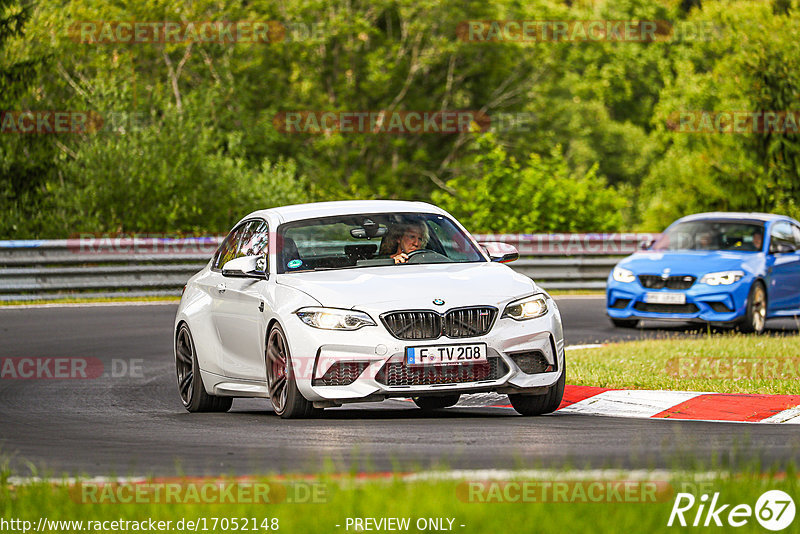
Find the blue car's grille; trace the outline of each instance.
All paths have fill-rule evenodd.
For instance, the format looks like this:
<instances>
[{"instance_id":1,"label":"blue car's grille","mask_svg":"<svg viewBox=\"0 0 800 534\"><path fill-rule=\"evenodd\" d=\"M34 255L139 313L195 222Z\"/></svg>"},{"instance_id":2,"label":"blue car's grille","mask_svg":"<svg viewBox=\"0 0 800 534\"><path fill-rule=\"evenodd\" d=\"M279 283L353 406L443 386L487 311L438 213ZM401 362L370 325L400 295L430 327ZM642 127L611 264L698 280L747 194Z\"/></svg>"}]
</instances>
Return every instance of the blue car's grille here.
<instances>
[{"instance_id":1,"label":"blue car's grille","mask_svg":"<svg viewBox=\"0 0 800 534\"><path fill-rule=\"evenodd\" d=\"M696 277L688 275L674 276L664 277L660 275L640 275L638 276L640 284L645 288L650 289L661 289L665 288L672 289L687 289L691 287L696 280Z\"/></svg>"}]
</instances>

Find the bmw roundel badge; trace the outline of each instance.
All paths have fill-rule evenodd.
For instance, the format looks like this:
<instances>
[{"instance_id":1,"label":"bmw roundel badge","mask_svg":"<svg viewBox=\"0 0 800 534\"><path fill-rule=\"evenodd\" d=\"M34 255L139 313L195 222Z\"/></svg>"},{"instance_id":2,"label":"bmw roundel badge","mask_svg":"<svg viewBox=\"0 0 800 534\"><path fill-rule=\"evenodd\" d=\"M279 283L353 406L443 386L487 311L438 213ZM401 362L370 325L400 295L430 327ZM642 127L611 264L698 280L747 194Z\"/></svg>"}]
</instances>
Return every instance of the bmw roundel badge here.
<instances>
[{"instance_id":1,"label":"bmw roundel badge","mask_svg":"<svg viewBox=\"0 0 800 534\"><path fill-rule=\"evenodd\" d=\"M433 300L433 304L440 306L445 304L445 301L442 299L438 298Z\"/></svg>"}]
</instances>

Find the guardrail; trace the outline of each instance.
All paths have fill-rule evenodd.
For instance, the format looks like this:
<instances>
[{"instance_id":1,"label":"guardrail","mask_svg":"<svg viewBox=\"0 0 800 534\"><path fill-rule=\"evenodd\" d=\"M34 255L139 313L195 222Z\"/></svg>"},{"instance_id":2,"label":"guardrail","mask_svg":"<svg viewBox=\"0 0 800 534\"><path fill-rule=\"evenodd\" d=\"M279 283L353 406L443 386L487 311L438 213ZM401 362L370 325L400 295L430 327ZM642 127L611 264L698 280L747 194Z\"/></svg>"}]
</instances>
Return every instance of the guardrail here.
<instances>
[{"instance_id":1,"label":"guardrail","mask_svg":"<svg viewBox=\"0 0 800 534\"><path fill-rule=\"evenodd\" d=\"M0 300L60 299L78 296L107 297L119 296L130 297L179 295L186 280L206 264L223 238L218 236L199 238L90 237L62 240L36 240L0 241ZM478 241L499 241L512 244L520 250L521 259L509 265L519 272L531 277L547 289L604 289L608 273L619 258L638 250L644 244L655 238L658 234L524 234L476 235Z\"/></svg>"}]
</instances>

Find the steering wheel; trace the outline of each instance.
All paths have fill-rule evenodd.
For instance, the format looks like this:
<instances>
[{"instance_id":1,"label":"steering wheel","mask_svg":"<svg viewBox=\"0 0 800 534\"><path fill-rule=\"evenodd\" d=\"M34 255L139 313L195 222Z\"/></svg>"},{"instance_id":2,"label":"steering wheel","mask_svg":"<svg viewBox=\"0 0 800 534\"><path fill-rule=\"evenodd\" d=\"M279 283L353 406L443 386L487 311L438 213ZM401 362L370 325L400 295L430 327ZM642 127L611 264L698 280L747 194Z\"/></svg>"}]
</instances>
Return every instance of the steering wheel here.
<instances>
[{"instance_id":1,"label":"steering wheel","mask_svg":"<svg viewBox=\"0 0 800 534\"><path fill-rule=\"evenodd\" d=\"M429 249L418 249L411 252L407 253L406 253L408 260L415 256L429 252L435 252Z\"/></svg>"},{"instance_id":2,"label":"steering wheel","mask_svg":"<svg viewBox=\"0 0 800 534\"><path fill-rule=\"evenodd\" d=\"M409 264L426 263L442 263L451 261L447 257L431 249L419 249L406 254L408 258L406 263ZM419 257L418 261L411 261L415 257ZM425 260L422 260L424 256Z\"/></svg>"}]
</instances>

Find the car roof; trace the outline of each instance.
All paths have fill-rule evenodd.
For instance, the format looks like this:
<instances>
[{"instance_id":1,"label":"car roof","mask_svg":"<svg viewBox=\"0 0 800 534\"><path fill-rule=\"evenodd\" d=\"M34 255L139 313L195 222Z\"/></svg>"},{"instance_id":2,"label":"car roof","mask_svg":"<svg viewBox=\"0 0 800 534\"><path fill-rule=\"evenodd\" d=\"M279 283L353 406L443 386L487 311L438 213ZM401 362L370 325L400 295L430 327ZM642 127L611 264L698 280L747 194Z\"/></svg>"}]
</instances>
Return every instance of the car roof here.
<instances>
[{"instance_id":1,"label":"car roof","mask_svg":"<svg viewBox=\"0 0 800 534\"><path fill-rule=\"evenodd\" d=\"M685 222L699 220L717 220L721 219L726 220L748 220L753 221L768 222L776 220L782 220L793 221L789 217L781 215L755 212L707 212L690 215L681 218L674 222Z\"/></svg>"},{"instance_id":2,"label":"car roof","mask_svg":"<svg viewBox=\"0 0 800 534\"><path fill-rule=\"evenodd\" d=\"M289 222L319 217L365 213L399 213L408 212L447 215L446 212L435 206L424 202L389 200L350 200L346 201L334 201L291 205L260 210L251 213L242 219L242 221L250 218L276 216L283 222Z\"/></svg>"}]
</instances>

